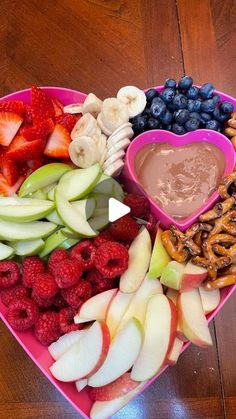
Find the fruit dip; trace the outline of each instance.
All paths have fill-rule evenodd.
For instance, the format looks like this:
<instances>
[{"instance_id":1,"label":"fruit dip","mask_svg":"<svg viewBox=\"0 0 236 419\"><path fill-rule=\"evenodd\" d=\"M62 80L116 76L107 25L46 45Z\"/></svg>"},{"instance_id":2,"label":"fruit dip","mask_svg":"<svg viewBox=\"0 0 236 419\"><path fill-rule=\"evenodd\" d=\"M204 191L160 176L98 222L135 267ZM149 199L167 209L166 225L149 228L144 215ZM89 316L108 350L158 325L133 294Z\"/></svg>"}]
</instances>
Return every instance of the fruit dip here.
<instances>
[{"instance_id":1,"label":"fruit dip","mask_svg":"<svg viewBox=\"0 0 236 419\"><path fill-rule=\"evenodd\" d=\"M153 197L164 211L176 219L183 219L188 217L204 204L212 193L216 190L223 175L225 167L225 158L223 154L217 147L212 144L204 142L194 142L177 148L165 143L156 143L145 145L137 154L135 160L135 167L136 175L140 183L146 192Z\"/></svg>"}]
</instances>

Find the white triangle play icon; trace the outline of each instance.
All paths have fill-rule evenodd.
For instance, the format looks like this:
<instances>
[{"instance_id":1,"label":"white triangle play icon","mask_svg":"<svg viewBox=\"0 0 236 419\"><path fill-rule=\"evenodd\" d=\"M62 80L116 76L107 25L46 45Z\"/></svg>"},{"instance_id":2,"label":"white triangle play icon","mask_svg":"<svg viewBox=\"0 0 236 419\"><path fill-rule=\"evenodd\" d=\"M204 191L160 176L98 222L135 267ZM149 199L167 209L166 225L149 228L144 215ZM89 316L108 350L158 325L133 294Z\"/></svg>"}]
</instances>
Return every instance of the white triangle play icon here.
<instances>
[{"instance_id":1,"label":"white triangle play icon","mask_svg":"<svg viewBox=\"0 0 236 419\"><path fill-rule=\"evenodd\" d=\"M110 198L109 201L108 217L110 222L116 221L118 219L129 213L132 210L128 206L119 201L114 198Z\"/></svg>"}]
</instances>

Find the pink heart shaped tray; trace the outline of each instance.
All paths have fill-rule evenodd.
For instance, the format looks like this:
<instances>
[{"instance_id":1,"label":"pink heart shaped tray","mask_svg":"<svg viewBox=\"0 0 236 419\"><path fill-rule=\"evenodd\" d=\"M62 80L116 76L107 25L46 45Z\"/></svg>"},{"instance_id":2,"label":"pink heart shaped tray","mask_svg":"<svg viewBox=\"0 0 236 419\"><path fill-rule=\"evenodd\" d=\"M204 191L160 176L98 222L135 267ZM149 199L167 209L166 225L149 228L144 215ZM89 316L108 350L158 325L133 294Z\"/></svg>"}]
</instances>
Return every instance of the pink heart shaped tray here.
<instances>
[{"instance_id":1,"label":"pink heart shaped tray","mask_svg":"<svg viewBox=\"0 0 236 419\"><path fill-rule=\"evenodd\" d=\"M3 321L21 346L45 375L64 396L84 418L89 418L89 414L92 403L90 399L86 387L82 392L78 393L73 383L61 383L54 379L49 370L49 367L53 361L46 347L40 344L34 337L33 332L15 332L8 323L6 319L6 308L0 301L0 316ZM58 87L44 87L51 95L59 99L64 104L83 102L86 96L85 94L74 90ZM228 299L236 289L236 285L229 287L221 290L221 301L216 310L206 317L210 322L221 309ZM26 102L30 102L30 89L26 89L6 96L0 99L0 101L14 99L23 100ZM236 100L233 98L220 92L218 92L223 100L229 100L234 103L235 108L236 110ZM149 380L145 387L140 392L140 393L152 383L167 367L164 367L153 379ZM183 346L183 351L186 350L190 343L188 343ZM160 86L156 89L161 90L163 86Z\"/></svg>"}]
</instances>

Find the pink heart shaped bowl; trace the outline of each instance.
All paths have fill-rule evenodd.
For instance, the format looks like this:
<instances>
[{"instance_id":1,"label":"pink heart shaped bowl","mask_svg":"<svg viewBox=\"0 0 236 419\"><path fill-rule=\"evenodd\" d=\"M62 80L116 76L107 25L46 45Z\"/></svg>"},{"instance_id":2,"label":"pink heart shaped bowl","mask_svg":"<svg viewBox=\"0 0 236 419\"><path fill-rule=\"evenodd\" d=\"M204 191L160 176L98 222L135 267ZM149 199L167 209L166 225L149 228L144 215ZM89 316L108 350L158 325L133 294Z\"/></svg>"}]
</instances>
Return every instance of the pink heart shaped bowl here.
<instances>
[{"instance_id":1,"label":"pink heart shaped bowl","mask_svg":"<svg viewBox=\"0 0 236 419\"><path fill-rule=\"evenodd\" d=\"M174 147L183 146L190 143L197 142L206 142L215 145L222 152L225 157L225 168L224 175L226 175L233 171L235 163L235 153L234 148L230 140L225 137L224 135L212 130L200 129L181 136L165 130L151 130L138 135L131 143L127 151L125 159L125 165L123 171L123 175L127 189L138 190L147 195L145 191L138 180L135 169L135 160L138 153L142 148L148 144L159 143L167 143ZM218 192L216 190L205 203L198 208L195 212L185 219L177 220L173 218L162 209L154 199L152 196L148 195L148 197L153 215L160 221L162 227L167 228L172 224L176 224L179 229L183 231L185 230L196 221L200 214L212 207L214 203L216 203L219 198Z\"/></svg>"}]
</instances>

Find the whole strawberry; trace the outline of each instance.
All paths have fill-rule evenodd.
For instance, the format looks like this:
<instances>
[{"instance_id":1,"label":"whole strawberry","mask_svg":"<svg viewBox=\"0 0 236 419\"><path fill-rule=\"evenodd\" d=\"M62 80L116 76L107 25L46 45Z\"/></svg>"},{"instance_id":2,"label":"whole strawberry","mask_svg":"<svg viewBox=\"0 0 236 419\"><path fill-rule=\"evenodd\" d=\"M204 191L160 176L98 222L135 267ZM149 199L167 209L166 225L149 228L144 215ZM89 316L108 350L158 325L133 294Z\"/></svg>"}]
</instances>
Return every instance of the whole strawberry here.
<instances>
[{"instance_id":1,"label":"whole strawberry","mask_svg":"<svg viewBox=\"0 0 236 419\"><path fill-rule=\"evenodd\" d=\"M120 241L133 241L136 236L137 236L139 229L139 227L136 221L128 214L111 223L111 224L109 228L109 231L113 239Z\"/></svg>"}]
</instances>

